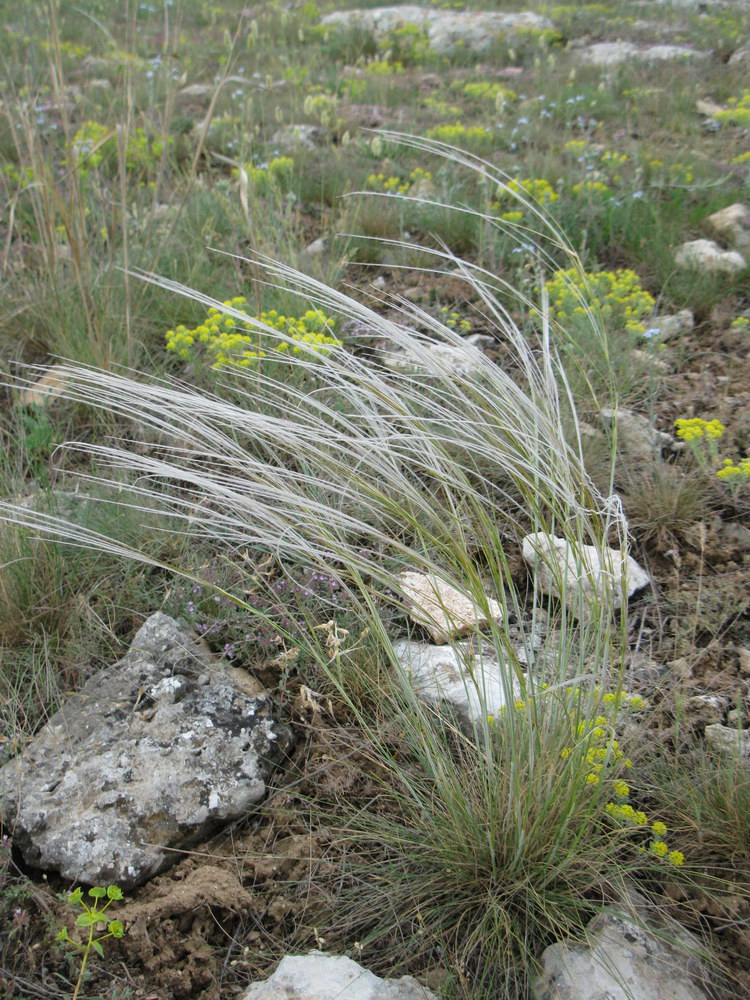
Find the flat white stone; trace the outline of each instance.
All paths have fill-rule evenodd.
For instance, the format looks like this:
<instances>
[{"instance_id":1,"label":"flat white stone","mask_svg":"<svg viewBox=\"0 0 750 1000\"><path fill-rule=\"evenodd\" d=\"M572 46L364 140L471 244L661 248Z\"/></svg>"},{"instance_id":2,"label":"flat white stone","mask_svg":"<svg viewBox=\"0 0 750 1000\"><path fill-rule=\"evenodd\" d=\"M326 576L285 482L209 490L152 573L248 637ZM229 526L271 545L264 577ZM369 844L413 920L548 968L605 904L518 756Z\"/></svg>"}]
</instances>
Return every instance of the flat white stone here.
<instances>
[{"instance_id":1,"label":"flat white stone","mask_svg":"<svg viewBox=\"0 0 750 1000\"><path fill-rule=\"evenodd\" d=\"M710 56L709 52L692 49L682 46L665 44L642 48L630 42L616 41L596 43L578 50L576 54L578 60L591 65L607 67L633 61L644 62L655 62L679 59L701 60Z\"/></svg>"},{"instance_id":2,"label":"flat white stone","mask_svg":"<svg viewBox=\"0 0 750 1000\"><path fill-rule=\"evenodd\" d=\"M439 644L448 643L450 639L475 632L494 621L501 622L503 614L501 606L492 598L486 598L489 616L471 599L449 584L433 576L407 571L399 576L399 584L410 605L410 617L417 623L425 627L435 642Z\"/></svg>"},{"instance_id":3,"label":"flat white stone","mask_svg":"<svg viewBox=\"0 0 750 1000\"><path fill-rule=\"evenodd\" d=\"M474 726L483 723L489 715L497 715L503 708L521 698L521 685L509 666L501 664L492 650L484 649L479 655L466 644L459 644L455 647L434 645L400 639L393 647L400 666L421 700L437 708L448 706L455 712L464 730L470 733Z\"/></svg>"},{"instance_id":4,"label":"flat white stone","mask_svg":"<svg viewBox=\"0 0 750 1000\"><path fill-rule=\"evenodd\" d=\"M411 976L405 976L398 979L382 979L350 959L342 956L330 956L318 951L313 951L307 955L285 956L272 976L263 982L252 984L238 1000L437 1000L434 994Z\"/></svg>"},{"instance_id":5,"label":"flat white stone","mask_svg":"<svg viewBox=\"0 0 750 1000\"><path fill-rule=\"evenodd\" d=\"M582 545L578 558L567 540L538 531L525 537L522 544L522 556L535 574L541 590L548 595L567 601L575 612L582 597L589 603L606 600L615 608L620 607L624 589L628 597L651 583L650 577L632 557L607 547L601 552L594 546Z\"/></svg>"},{"instance_id":6,"label":"flat white stone","mask_svg":"<svg viewBox=\"0 0 750 1000\"><path fill-rule=\"evenodd\" d=\"M458 376L476 375L482 371L485 363L483 353L471 344L461 345L435 343L428 346L429 355L442 368L448 368L450 372ZM392 350L382 353L381 358L384 365L392 371L417 374L430 374L430 365L429 358L423 359L412 356L405 351Z\"/></svg>"}]
</instances>

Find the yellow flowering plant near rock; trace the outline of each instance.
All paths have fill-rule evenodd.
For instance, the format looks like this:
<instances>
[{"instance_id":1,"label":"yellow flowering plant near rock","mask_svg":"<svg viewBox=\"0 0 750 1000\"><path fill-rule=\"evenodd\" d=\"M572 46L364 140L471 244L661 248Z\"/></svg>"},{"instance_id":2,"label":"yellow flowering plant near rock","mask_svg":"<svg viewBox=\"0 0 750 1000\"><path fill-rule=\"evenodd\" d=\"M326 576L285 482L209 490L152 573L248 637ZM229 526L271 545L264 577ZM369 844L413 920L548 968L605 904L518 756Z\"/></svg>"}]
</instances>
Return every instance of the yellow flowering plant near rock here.
<instances>
[{"instance_id":1,"label":"yellow flowering plant near rock","mask_svg":"<svg viewBox=\"0 0 750 1000\"><path fill-rule=\"evenodd\" d=\"M559 196L550 183L546 179L527 178L509 180L506 188L499 188L497 194L497 200L492 202L490 207L492 212L496 214L504 221L515 223L526 219L526 213L519 207L523 202L519 199L528 199L542 206L547 207L557 201ZM512 204L514 208L508 208Z\"/></svg>"},{"instance_id":2,"label":"yellow flowering plant near rock","mask_svg":"<svg viewBox=\"0 0 750 1000\"><path fill-rule=\"evenodd\" d=\"M618 328L625 332L643 335L646 331L642 319L653 311L655 304L653 297L641 287L638 275L630 269L619 269L614 271L580 272L575 269L558 270L546 285L552 311L562 326L575 325L593 315L602 322L606 329L615 332ZM587 310L583 305L584 300L588 306Z\"/></svg>"},{"instance_id":3,"label":"yellow flowering plant near rock","mask_svg":"<svg viewBox=\"0 0 750 1000\"><path fill-rule=\"evenodd\" d=\"M573 704L579 693L571 686L558 693L551 691L547 684L541 684L539 690L541 697L535 702L534 696L516 700L513 706L514 713L538 713L545 698L557 697L570 702L568 706L571 720L570 739L560 752L560 758L577 771L577 779L586 788L604 795L607 800L603 807L604 819L618 830L641 834L639 850L676 867L682 866L686 858L682 852L670 849L666 842L667 826L661 821L650 821L646 813L630 804L631 788L622 776L633 768L633 763L626 755L617 736L617 717L622 711L639 712L646 707L641 695L630 695L622 690L604 692L600 685L592 687L589 697L592 704L598 705L601 714L580 713ZM488 720L494 724L496 719L491 715ZM502 707L500 719L506 710Z\"/></svg>"},{"instance_id":4,"label":"yellow flowering plant near rock","mask_svg":"<svg viewBox=\"0 0 750 1000\"><path fill-rule=\"evenodd\" d=\"M725 432L726 428L718 419L706 420L699 417L693 418L678 418L675 422L676 436L687 444L691 454L699 468L705 473L711 468L715 466L719 459L717 442Z\"/></svg>"}]
</instances>

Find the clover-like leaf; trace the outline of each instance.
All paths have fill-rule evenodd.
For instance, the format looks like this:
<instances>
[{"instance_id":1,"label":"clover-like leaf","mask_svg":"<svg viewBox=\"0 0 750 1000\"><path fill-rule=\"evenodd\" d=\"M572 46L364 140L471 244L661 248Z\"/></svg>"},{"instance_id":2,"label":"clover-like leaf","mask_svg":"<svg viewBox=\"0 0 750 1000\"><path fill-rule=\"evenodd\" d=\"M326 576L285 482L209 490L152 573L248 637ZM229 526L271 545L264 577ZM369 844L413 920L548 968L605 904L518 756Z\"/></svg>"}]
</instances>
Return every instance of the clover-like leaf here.
<instances>
[{"instance_id":1,"label":"clover-like leaf","mask_svg":"<svg viewBox=\"0 0 750 1000\"><path fill-rule=\"evenodd\" d=\"M101 886L95 886L88 890L88 895L96 899L104 898L107 894L107 890Z\"/></svg>"},{"instance_id":2,"label":"clover-like leaf","mask_svg":"<svg viewBox=\"0 0 750 1000\"><path fill-rule=\"evenodd\" d=\"M118 920L112 920L108 926L108 930L114 938L120 938L124 936L125 931L122 922Z\"/></svg>"},{"instance_id":3,"label":"clover-like leaf","mask_svg":"<svg viewBox=\"0 0 750 1000\"><path fill-rule=\"evenodd\" d=\"M115 885L109 885L106 890L107 897L111 900L123 900L123 893L119 886Z\"/></svg>"}]
</instances>

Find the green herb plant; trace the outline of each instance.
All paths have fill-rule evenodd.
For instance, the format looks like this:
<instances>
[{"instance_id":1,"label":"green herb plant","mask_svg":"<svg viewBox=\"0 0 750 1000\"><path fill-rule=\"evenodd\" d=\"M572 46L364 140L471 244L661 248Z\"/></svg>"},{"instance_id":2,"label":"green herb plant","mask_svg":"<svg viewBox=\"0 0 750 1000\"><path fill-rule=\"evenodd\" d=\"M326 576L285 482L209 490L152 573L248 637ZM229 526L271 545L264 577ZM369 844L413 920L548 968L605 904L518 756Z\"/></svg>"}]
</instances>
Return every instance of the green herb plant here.
<instances>
[{"instance_id":1,"label":"green herb plant","mask_svg":"<svg viewBox=\"0 0 750 1000\"><path fill-rule=\"evenodd\" d=\"M84 900L83 888L79 887L67 895L67 903L74 908L82 908L83 912L78 915L75 922L76 927L88 928L88 939L82 944L71 939L65 925L58 933L55 939L76 948L81 956L81 966L71 999L77 1000L90 954L93 949L100 957L104 957L102 942L108 938L122 938L125 932L122 922L118 920L109 920L105 914L112 902L123 900L123 892L116 884L105 887L95 886L88 890L88 896L95 900L91 906ZM95 936L102 925L106 925L106 932ZM98 903L106 898L106 902L102 907Z\"/></svg>"}]
</instances>

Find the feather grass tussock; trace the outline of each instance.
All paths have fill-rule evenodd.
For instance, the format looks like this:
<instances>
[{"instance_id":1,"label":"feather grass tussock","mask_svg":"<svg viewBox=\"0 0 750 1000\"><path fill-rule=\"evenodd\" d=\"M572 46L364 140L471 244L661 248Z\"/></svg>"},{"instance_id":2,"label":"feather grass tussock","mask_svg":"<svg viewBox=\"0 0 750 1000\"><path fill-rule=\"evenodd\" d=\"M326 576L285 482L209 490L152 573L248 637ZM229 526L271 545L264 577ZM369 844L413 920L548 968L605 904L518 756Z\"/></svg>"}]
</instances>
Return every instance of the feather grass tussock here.
<instances>
[{"instance_id":1,"label":"feather grass tussock","mask_svg":"<svg viewBox=\"0 0 750 1000\"><path fill-rule=\"evenodd\" d=\"M262 334L266 356L258 368L224 367L210 392L171 380L64 363L58 370L67 399L103 411L122 426L138 422L140 442L67 442L63 447L89 457L98 471L79 476L115 503L161 516L163 529L210 545L230 559L247 551L322 570L346 581L360 633L333 645L314 629L301 642L355 719L379 771L384 808L374 811L341 800L325 819L350 846L343 877L357 892L342 900L337 929L392 971L440 964L452 978L457 996L482 997L501 987L527 997L534 959L555 936L579 929L598 903L621 890L625 872L649 863L628 853L629 835L602 822L608 787L586 784L580 730L602 710L595 683L609 679L617 687L626 634L605 595L582 610L572 592L554 611L536 670L522 675L518 646L532 650L541 601L534 582L519 586L512 558L524 533L542 531L563 537L583 568L583 545L627 547L627 527L618 499L598 493L584 469L574 404L556 351L540 273L540 301L523 300L536 317L534 335L519 328L497 296L509 286L489 272L437 249L435 271L461 276L513 361L509 372L477 352L467 370L432 350L436 341L465 353L462 337L416 306L384 297L370 305L281 263L257 257L269 283L293 289L305 301L365 330L383 347L410 359L409 375L392 371L367 349L286 352L284 335L195 290L149 274L148 281L224 312ZM385 607L402 606L398 572L409 569L440 577L487 612L489 595L501 603L504 617L486 640L506 672L507 690L522 682L525 704L498 724L483 720L470 737L418 701L394 655ZM0 519L69 543L163 566L156 556L66 520L5 502L0 505ZM439 153L501 185L503 179L489 165L433 142L392 135L388 138ZM250 615L260 613L237 592L227 595ZM520 637L511 642L505 624L514 620ZM562 235L551 231L557 249L567 246ZM386 733L399 733L397 754ZM369 700L354 696L370 685ZM196 580L198 572L171 567ZM537 208L520 198L548 226Z\"/></svg>"}]
</instances>

